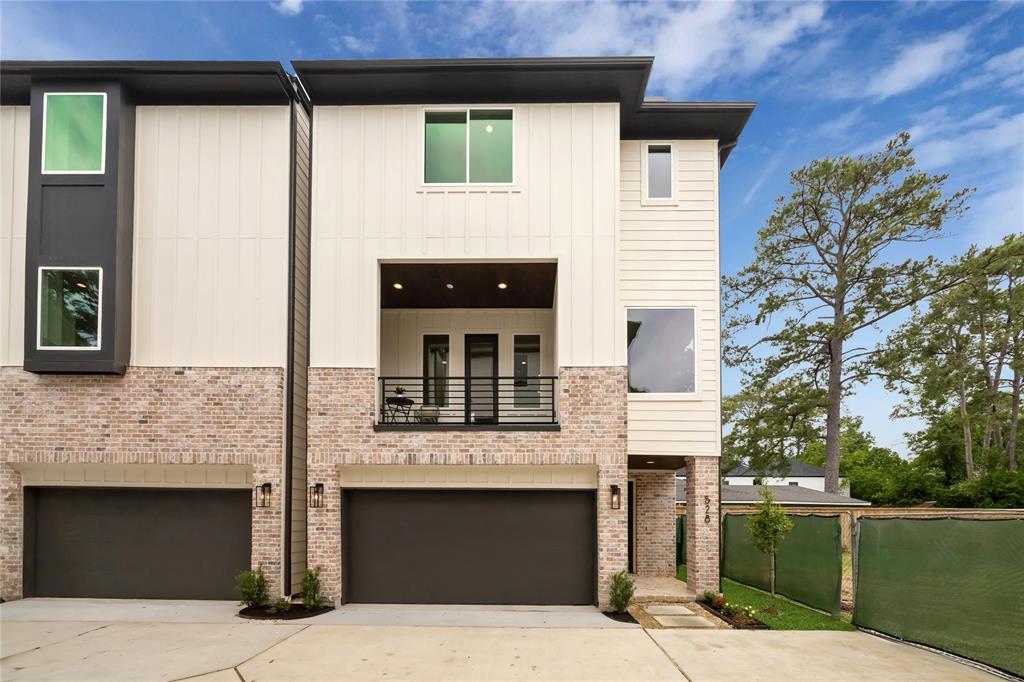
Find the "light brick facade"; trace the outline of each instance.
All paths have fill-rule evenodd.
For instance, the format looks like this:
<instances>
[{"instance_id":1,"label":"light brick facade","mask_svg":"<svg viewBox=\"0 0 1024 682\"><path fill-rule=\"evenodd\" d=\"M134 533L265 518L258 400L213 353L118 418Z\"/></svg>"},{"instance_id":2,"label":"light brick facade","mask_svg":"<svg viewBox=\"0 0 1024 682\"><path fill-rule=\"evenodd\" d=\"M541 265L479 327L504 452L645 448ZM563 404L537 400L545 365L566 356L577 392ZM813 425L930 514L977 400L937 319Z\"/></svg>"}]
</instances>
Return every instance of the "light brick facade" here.
<instances>
[{"instance_id":1,"label":"light brick facade","mask_svg":"<svg viewBox=\"0 0 1024 682\"><path fill-rule=\"evenodd\" d=\"M720 566L719 561L720 545L719 494L720 460L716 457L686 457L686 496L688 508L686 516L687 563L687 584L699 594L708 590L717 592L720 588Z\"/></svg>"},{"instance_id":2,"label":"light brick facade","mask_svg":"<svg viewBox=\"0 0 1024 682\"><path fill-rule=\"evenodd\" d=\"M627 506L623 503L618 511L610 509L610 485L626 488L626 372L624 367L562 367L559 376L560 431L457 431L375 432L373 428L376 390L375 370L358 368L311 368L309 375L308 478L310 484L321 482L327 487L324 508L309 510L309 566L322 566L324 588L333 599L341 597L341 502L338 464L526 465L563 464L592 464L598 467L597 512L598 548L598 603L607 605L610 576L627 566Z\"/></svg>"},{"instance_id":3,"label":"light brick facade","mask_svg":"<svg viewBox=\"0 0 1024 682\"><path fill-rule=\"evenodd\" d=\"M630 471L629 476L634 482L635 508L635 548L634 569L637 574L643 576L674 576L676 571L675 558L675 470L655 471Z\"/></svg>"},{"instance_id":4,"label":"light brick facade","mask_svg":"<svg viewBox=\"0 0 1024 682\"><path fill-rule=\"evenodd\" d=\"M280 368L248 368L130 367L124 376L102 375L44 375L28 373L14 366L0 369L0 481L2 500L0 511L0 589L5 600L22 597L23 497L20 475L10 462L136 464L250 464L255 483L272 482L275 491L270 508L253 509L252 564L263 566L275 593L280 589L281 555L281 487L284 425L284 371Z\"/></svg>"}]
</instances>

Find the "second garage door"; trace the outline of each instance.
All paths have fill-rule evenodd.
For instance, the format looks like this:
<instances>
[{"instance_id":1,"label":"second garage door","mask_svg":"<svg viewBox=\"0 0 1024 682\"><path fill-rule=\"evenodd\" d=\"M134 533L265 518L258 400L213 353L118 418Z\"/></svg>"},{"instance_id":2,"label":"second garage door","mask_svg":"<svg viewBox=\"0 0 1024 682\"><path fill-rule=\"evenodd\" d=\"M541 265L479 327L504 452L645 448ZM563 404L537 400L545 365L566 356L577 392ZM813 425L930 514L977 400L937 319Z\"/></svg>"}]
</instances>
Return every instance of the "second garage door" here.
<instances>
[{"instance_id":1,"label":"second garage door","mask_svg":"<svg viewBox=\"0 0 1024 682\"><path fill-rule=\"evenodd\" d=\"M595 604L596 546L596 517L593 490L393 490L351 489L344 491L342 516L344 601L378 603L493 604Z\"/></svg>"},{"instance_id":2,"label":"second garage door","mask_svg":"<svg viewBox=\"0 0 1024 682\"><path fill-rule=\"evenodd\" d=\"M233 583L235 574L250 567L251 527L251 493L247 490L187 490L104 488L25 488L25 596L191 599L236 599Z\"/></svg>"}]
</instances>

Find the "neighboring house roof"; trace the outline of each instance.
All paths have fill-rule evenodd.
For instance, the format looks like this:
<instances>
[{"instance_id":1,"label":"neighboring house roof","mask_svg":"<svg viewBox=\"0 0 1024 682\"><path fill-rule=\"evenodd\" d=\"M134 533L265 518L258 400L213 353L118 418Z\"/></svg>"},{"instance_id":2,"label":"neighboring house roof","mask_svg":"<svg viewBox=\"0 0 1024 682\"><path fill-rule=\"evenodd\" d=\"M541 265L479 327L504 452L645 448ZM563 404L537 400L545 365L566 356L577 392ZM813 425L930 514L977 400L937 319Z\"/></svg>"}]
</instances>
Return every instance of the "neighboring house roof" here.
<instances>
[{"instance_id":1,"label":"neighboring house roof","mask_svg":"<svg viewBox=\"0 0 1024 682\"><path fill-rule=\"evenodd\" d=\"M767 486L773 493L777 504L792 506L870 506L870 502L837 494L833 494L793 485L771 485ZM760 501L760 486L741 486L721 485L722 505L749 505ZM676 501L686 503L685 480L676 479Z\"/></svg>"},{"instance_id":2,"label":"neighboring house roof","mask_svg":"<svg viewBox=\"0 0 1024 682\"><path fill-rule=\"evenodd\" d=\"M5 60L0 65L0 102L5 105L28 105L32 79L59 81L63 84L76 81L119 81L131 91L134 103L144 105L175 104L288 104L295 96L295 89L279 61L9 61Z\"/></svg>"},{"instance_id":3,"label":"neighboring house roof","mask_svg":"<svg viewBox=\"0 0 1024 682\"><path fill-rule=\"evenodd\" d=\"M745 465L741 465L729 471L725 476L744 477L770 477L774 478L789 477L825 477L825 471L823 468L807 464L798 460L791 460L788 473L779 473L771 472L767 473L756 471Z\"/></svg>"},{"instance_id":4,"label":"neighboring house roof","mask_svg":"<svg viewBox=\"0 0 1024 682\"><path fill-rule=\"evenodd\" d=\"M314 105L413 104L620 102L620 135L622 139L714 139L719 141L720 160L723 164L755 107L754 102L674 102L646 99L646 90L654 57L595 57L343 60L293 61L293 65Z\"/></svg>"}]
</instances>

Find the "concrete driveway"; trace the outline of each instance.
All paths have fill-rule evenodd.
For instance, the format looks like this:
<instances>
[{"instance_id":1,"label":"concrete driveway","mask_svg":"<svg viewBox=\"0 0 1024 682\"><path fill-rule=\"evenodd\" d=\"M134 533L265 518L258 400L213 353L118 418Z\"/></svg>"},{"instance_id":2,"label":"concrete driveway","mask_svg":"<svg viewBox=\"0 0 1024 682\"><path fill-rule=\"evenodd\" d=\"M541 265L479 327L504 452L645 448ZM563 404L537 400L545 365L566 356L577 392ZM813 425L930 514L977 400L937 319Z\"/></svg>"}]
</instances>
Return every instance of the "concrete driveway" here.
<instances>
[{"instance_id":1,"label":"concrete driveway","mask_svg":"<svg viewBox=\"0 0 1024 682\"><path fill-rule=\"evenodd\" d=\"M253 622L234 618L235 604L223 602L163 602L100 600L26 600L0 606L0 678L6 680L175 680L187 678L217 682L284 680L670 680L696 682L734 678L794 682L805 680L993 680L993 676L929 652L855 632L761 632L718 630L646 630L636 627L620 627L592 609L565 609L462 607L348 607L321 617L290 623Z\"/></svg>"}]
</instances>

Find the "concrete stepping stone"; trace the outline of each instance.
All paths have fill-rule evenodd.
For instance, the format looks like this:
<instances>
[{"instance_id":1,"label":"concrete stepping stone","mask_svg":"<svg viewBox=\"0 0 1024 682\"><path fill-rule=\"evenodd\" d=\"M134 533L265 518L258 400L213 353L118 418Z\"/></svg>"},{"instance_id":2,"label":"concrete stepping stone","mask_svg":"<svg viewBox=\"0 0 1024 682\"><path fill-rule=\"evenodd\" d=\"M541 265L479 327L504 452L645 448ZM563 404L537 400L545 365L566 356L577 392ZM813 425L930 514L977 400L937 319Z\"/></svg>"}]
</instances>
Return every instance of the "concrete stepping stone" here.
<instances>
[{"instance_id":1,"label":"concrete stepping stone","mask_svg":"<svg viewBox=\"0 0 1024 682\"><path fill-rule=\"evenodd\" d=\"M677 604L657 604L643 607L646 612L653 616L665 615L684 616L694 615L694 611L685 606Z\"/></svg>"},{"instance_id":2,"label":"concrete stepping stone","mask_svg":"<svg viewBox=\"0 0 1024 682\"><path fill-rule=\"evenodd\" d=\"M712 628L715 626L707 620L697 615L662 615L654 617L657 622L664 627L669 628Z\"/></svg>"}]
</instances>

